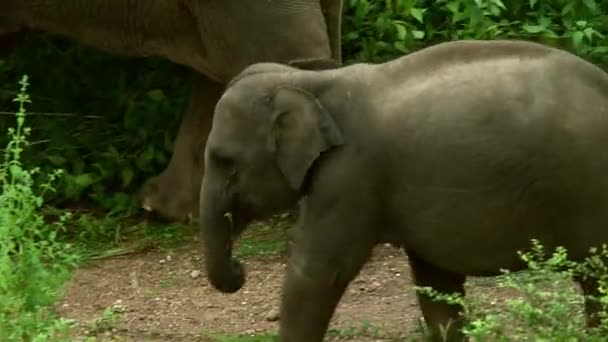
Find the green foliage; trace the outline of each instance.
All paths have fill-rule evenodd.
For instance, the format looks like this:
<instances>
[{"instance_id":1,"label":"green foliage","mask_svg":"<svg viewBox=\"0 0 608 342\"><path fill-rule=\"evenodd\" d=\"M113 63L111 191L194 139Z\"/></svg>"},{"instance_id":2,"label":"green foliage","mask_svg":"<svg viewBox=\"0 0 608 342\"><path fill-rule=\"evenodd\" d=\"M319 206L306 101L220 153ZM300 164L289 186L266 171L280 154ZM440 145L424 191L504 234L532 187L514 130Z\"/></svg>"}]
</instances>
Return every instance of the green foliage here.
<instances>
[{"instance_id":1,"label":"green foliage","mask_svg":"<svg viewBox=\"0 0 608 342\"><path fill-rule=\"evenodd\" d=\"M48 200L54 200L56 204L81 205L91 202L116 211L123 211L133 204L132 196L145 178L162 170L167 163L171 154L172 144L189 91L184 68L159 59L126 59L109 55L93 49L43 34L36 34L28 37L0 66L3 79L12 80L27 72L34 82L29 94L36 100L29 110L32 146L26 161L38 164L43 172L59 167L65 171L56 183L57 192L47 194ZM0 110L4 115L1 119L8 119L12 116L10 103L14 93L8 83L0 85ZM0 129L5 129L8 121L0 120Z\"/></svg>"},{"instance_id":2,"label":"green foliage","mask_svg":"<svg viewBox=\"0 0 608 342\"><path fill-rule=\"evenodd\" d=\"M396 57L442 41L469 39L527 39L565 48L605 62L608 54L606 37L601 33L608 29L608 3L590 0L430 0L346 0L346 11L344 21L344 54L352 61L382 61Z\"/></svg>"},{"instance_id":3,"label":"green foliage","mask_svg":"<svg viewBox=\"0 0 608 342\"><path fill-rule=\"evenodd\" d=\"M477 341L504 341L517 340L550 341L604 341L608 333L608 320L604 312L599 314L603 324L596 328L586 329L583 311L583 298L573 286L573 276L599 276L601 280L600 298L595 298L603 305L604 309L608 309L608 292L606 288L608 275L604 261L608 255L608 251L605 246L599 254L594 248L591 256L583 262L574 262L568 259L566 248L559 247L547 258L547 253L538 241L534 240L531 252L519 253L521 259L529 269L522 272L512 273L505 270L499 278L498 287L512 293L509 298L494 306L486 305L493 299L486 295L462 297L456 294L448 294L440 293L428 287L417 287L418 290L444 302L461 304L464 308L464 315L470 322L462 329L466 335Z\"/></svg>"},{"instance_id":4,"label":"green foliage","mask_svg":"<svg viewBox=\"0 0 608 342\"><path fill-rule=\"evenodd\" d=\"M0 166L0 182L2 189L0 196L0 304L0 341L47 341L56 338L67 326L67 321L54 319L48 308L56 299L63 284L68 278L70 269L77 261L77 256L71 252L70 245L63 243L57 239L58 233L64 229L64 222L70 218L68 214L62 215L57 222L47 223L38 212L43 203L42 197L45 192L54 190L51 184L61 172L57 171L48 174L49 181L42 183L35 183L32 177L39 169L26 169L22 163L23 151L29 145L27 140L30 130L25 124L25 104L30 102L27 90L27 76L19 83L23 86L16 99L20 106L16 117L17 127L8 129L10 140L5 150L4 161Z\"/></svg>"}]
</instances>

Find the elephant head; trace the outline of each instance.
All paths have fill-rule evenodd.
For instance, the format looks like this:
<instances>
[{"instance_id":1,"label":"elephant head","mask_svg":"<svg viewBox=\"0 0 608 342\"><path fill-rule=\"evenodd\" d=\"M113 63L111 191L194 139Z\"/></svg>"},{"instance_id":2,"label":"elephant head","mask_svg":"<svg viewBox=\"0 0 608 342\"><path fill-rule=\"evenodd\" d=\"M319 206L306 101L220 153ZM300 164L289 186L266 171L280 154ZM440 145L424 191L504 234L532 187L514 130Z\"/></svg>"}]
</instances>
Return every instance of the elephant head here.
<instances>
[{"instance_id":1,"label":"elephant head","mask_svg":"<svg viewBox=\"0 0 608 342\"><path fill-rule=\"evenodd\" d=\"M314 94L314 77L305 77L318 73L313 71L302 71L289 66L271 63L258 63L247 68L234 78L216 105L211 132L205 150L205 169L200 196L200 221L205 263L209 281L217 289L224 292L236 292L241 288L245 280L243 268L232 256L232 245L234 240L252 220L265 218L274 213L293 207L302 195L308 175L316 159L324 152L341 145L343 141L342 134L331 116Z\"/></svg>"}]
</instances>

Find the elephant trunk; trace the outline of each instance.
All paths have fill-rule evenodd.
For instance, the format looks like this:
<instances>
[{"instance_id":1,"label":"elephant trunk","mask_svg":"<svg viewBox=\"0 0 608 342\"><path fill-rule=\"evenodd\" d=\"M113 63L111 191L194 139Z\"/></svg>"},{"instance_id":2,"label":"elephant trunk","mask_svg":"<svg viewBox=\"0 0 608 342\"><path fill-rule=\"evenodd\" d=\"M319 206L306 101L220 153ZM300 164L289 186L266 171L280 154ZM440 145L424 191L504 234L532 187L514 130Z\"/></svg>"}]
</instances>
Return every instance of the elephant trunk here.
<instances>
[{"instance_id":1,"label":"elephant trunk","mask_svg":"<svg viewBox=\"0 0 608 342\"><path fill-rule=\"evenodd\" d=\"M244 285L245 279L245 274L242 266L239 261L232 257L232 245L237 231L241 231L243 229L236 229L231 221L225 215L230 210L230 200L225 194L224 189L213 189L208 180L204 179L201 189L199 219L200 217L200 227L201 237L203 244L203 256L209 282L213 287L222 292L229 293L233 293L237 291Z\"/></svg>"}]
</instances>

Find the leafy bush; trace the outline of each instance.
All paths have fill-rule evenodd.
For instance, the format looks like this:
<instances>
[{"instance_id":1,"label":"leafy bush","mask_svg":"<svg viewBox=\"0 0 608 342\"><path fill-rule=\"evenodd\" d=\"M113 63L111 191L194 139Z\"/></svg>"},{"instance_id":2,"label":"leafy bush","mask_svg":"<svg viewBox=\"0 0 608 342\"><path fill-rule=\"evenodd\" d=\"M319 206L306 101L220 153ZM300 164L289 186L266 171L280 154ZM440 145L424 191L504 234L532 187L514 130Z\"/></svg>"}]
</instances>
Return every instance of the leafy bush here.
<instances>
[{"instance_id":1,"label":"leafy bush","mask_svg":"<svg viewBox=\"0 0 608 342\"><path fill-rule=\"evenodd\" d=\"M25 126L25 111L24 104L30 102L26 92L28 84L25 76L20 83L23 87L15 100L21 105L16 116L17 127L8 129L10 140L5 151L4 162L0 166L0 182L2 189L0 196L0 304L0 341L49 341L68 326L64 320L54 319L48 307L56 300L62 285L67 279L71 267L75 265L78 257L70 252L70 246L59 241L57 237L69 215L63 215L60 220L53 223L46 223L38 211L43 203L42 197L46 191L53 191L51 184L61 172L57 171L50 173L48 183L35 184L31 177L38 172L38 168L27 170L22 163L22 153L28 145L27 137L31 130Z\"/></svg>"},{"instance_id":2,"label":"leafy bush","mask_svg":"<svg viewBox=\"0 0 608 342\"><path fill-rule=\"evenodd\" d=\"M344 46L345 54L352 61L383 61L443 41L467 39L527 39L567 48L573 51L606 62L608 55L608 46L606 38L601 32L605 32L608 27L608 3L591 0L454 0L388 0L384 1L362 0L346 0L346 11L344 21Z\"/></svg>"},{"instance_id":3,"label":"leafy bush","mask_svg":"<svg viewBox=\"0 0 608 342\"><path fill-rule=\"evenodd\" d=\"M523 272L512 273L505 270L498 280L497 287L510 292L509 298L488 307L493 298L487 295L478 295L462 297L458 295L440 293L428 287L417 287L418 290L438 300L450 303L458 303L464 306L464 315L469 321L462 331L476 341L528 340L537 341L604 341L608 333L608 318L605 313L599 313L602 322L598 328L586 329L585 317L582 311L584 304L583 298L573 285L573 276L578 275L593 275L601 277L600 298L594 298L603 305L604 309L608 309L607 273L604 261L608 254L605 246L599 254L592 248L592 256L583 262L574 262L568 259L567 249L559 247L547 258L547 253L538 241L534 240L531 252L519 253L521 259L529 268Z\"/></svg>"},{"instance_id":4,"label":"leafy bush","mask_svg":"<svg viewBox=\"0 0 608 342\"><path fill-rule=\"evenodd\" d=\"M47 199L68 206L82 206L92 202L107 209L126 210L133 204L131 196L140 186L144 179L162 170L168 162L172 146L171 141L175 137L188 94L188 86L184 68L160 59L126 59L114 56L80 45L44 34L32 34L11 54L6 57L4 64L0 63L0 74L7 80L18 80L21 74L27 73L34 82L29 94L36 100L30 107L28 118L32 128L31 135L32 147L25 161L38 165L43 173L60 167L65 171L55 184L57 192L46 194ZM10 108L15 93L8 84L0 84L0 109L8 120L12 115ZM9 122L1 119L0 129L5 129Z\"/></svg>"}]
</instances>

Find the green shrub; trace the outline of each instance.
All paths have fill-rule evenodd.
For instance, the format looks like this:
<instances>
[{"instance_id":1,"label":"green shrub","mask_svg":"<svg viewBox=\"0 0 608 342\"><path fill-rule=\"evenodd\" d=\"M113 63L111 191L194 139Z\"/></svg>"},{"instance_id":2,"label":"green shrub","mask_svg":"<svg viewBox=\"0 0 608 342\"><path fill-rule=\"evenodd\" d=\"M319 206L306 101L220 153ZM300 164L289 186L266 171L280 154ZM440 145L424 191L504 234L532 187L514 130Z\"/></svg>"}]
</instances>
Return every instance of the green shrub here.
<instances>
[{"instance_id":1,"label":"green shrub","mask_svg":"<svg viewBox=\"0 0 608 342\"><path fill-rule=\"evenodd\" d=\"M28 146L27 136L31 130L25 126L25 104L30 102L26 92L28 84L25 76L21 81L22 88L16 100L21 105L16 116L17 126L8 130L10 139L5 150L4 161L0 166L0 182L2 189L0 196L0 304L0 341L49 341L67 328L67 322L54 318L49 307L57 300L61 287L68 278L70 268L75 265L78 257L70 252L70 246L57 240L57 236L69 215L64 215L56 222L47 224L37 210L43 205L42 197L46 191L53 191L51 184L61 172L57 171L50 174L48 182L40 184L33 182L32 175L38 172L37 168L27 170L21 162L23 149Z\"/></svg>"},{"instance_id":2,"label":"green shrub","mask_svg":"<svg viewBox=\"0 0 608 342\"><path fill-rule=\"evenodd\" d=\"M467 39L494 39L499 38L532 40L563 47L606 63L608 55L607 39L601 32L608 30L608 3L591 0L442 0L346 0L344 24L344 46L345 54L350 61L383 61L443 41Z\"/></svg>"},{"instance_id":3,"label":"green shrub","mask_svg":"<svg viewBox=\"0 0 608 342\"><path fill-rule=\"evenodd\" d=\"M64 171L54 184L57 191L45 194L45 199L63 207L91 208L90 204L98 205L107 210L126 211L134 205L132 196L146 178L161 171L169 161L172 146L189 92L185 69L159 58L139 59L127 59L110 55L94 49L45 34L31 34L14 52L6 57L4 64L0 63L0 75L9 82L0 84L0 110L5 114L12 114L12 98L16 95L9 85L18 80L21 75L27 73L33 83L29 92L35 102L28 107L32 146L24 161L39 166L42 174L61 167ZM12 115L2 115L0 121L0 130L6 130Z\"/></svg>"},{"instance_id":4,"label":"green shrub","mask_svg":"<svg viewBox=\"0 0 608 342\"><path fill-rule=\"evenodd\" d=\"M600 313L601 326L588 330L583 312L584 302L583 296L577 292L573 282L574 275L594 275L602 278L600 287L601 297L595 299L600 301L605 309L608 309L608 293L606 289L608 273L603 260L608 256L608 250L604 247L600 254L592 248L592 256L583 262L574 262L568 259L567 250L560 246L547 258L547 253L538 241L534 240L531 252L519 253L521 260L529 267L525 271L513 273L506 271L498 278L497 287L509 292L509 297L493 305L487 305L494 299L487 295L469 295L464 297L454 294L440 293L428 287L417 287L417 290L430 295L438 300L463 305L464 315L468 322L463 329L464 333L476 341L604 341L608 333L608 319L604 313Z\"/></svg>"}]
</instances>

